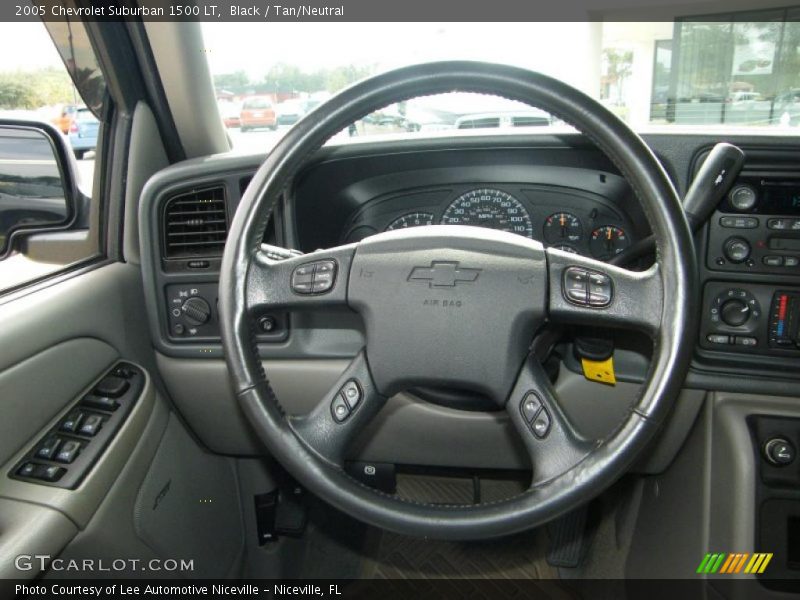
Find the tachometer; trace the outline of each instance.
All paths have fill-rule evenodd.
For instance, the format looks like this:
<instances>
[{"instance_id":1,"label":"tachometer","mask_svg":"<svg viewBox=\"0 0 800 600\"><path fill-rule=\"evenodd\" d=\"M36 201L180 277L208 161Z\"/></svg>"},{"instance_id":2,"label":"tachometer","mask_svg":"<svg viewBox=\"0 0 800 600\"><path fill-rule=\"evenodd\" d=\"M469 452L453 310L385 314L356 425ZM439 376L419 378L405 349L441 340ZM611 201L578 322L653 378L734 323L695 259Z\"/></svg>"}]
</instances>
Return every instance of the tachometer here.
<instances>
[{"instance_id":1,"label":"tachometer","mask_svg":"<svg viewBox=\"0 0 800 600\"><path fill-rule=\"evenodd\" d=\"M598 228L592 231L589 243L591 252L594 257L603 260L608 259L624 250L630 245L630 241L624 230L619 227L612 225L607 225Z\"/></svg>"},{"instance_id":2,"label":"tachometer","mask_svg":"<svg viewBox=\"0 0 800 600\"><path fill-rule=\"evenodd\" d=\"M429 225L433 225L434 215L426 212L416 212L404 215L394 220L386 227L385 231L389 231L406 228Z\"/></svg>"},{"instance_id":3,"label":"tachometer","mask_svg":"<svg viewBox=\"0 0 800 600\"><path fill-rule=\"evenodd\" d=\"M568 212L559 212L550 216L545 220L543 228L544 237L547 242L552 244L570 242L578 242L582 237L582 228L581 223L578 217Z\"/></svg>"},{"instance_id":4,"label":"tachometer","mask_svg":"<svg viewBox=\"0 0 800 600\"><path fill-rule=\"evenodd\" d=\"M528 237L532 237L533 231L530 215L520 201L507 193L496 189L487 188L473 190L465 193L452 202L444 212L441 223L447 225L468 225L485 227L514 233Z\"/></svg>"}]
</instances>

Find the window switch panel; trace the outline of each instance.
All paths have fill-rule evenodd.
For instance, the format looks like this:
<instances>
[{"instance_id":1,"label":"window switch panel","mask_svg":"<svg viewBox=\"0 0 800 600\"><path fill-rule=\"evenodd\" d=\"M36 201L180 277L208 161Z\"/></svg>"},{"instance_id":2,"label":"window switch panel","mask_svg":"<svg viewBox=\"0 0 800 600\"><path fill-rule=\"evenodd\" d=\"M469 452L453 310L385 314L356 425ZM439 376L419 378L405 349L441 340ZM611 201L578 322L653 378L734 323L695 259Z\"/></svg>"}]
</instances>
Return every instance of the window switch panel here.
<instances>
[{"instance_id":1,"label":"window switch panel","mask_svg":"<svg viewBox=\"0 0 800 600\"><path fill-rule=\"evenodd\" d=\"M27 484L75 490L90 472L93 465L100 459L137 405L147 381L144 371L139 367L121 360L93 382L87 382L86 388L89 392L84 391L55 423L37 439L6 474L9 478L23 481Z\"/></svg>"}]
</instances>

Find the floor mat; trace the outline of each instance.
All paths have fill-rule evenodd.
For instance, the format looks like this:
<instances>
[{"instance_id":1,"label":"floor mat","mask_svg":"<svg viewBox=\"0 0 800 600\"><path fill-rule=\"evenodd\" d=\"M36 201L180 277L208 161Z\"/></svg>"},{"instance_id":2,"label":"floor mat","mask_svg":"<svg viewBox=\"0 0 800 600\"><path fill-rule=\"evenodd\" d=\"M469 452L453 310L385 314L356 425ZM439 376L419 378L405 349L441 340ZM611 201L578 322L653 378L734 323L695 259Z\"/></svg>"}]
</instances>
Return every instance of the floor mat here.
<instances>
[{"instance_id":1,"label":"floor mat","mask_svg":"<svg viewBox=\"0 0 800 600\"><path fill-rule=\"evenodd\" d=\"M452 578L477 579L548 579L557 577L556 571L546 563L544 532L534 530L496 540L465 542L452 542L423 539L385 532L378 532L379 539L374 546L376 552L365 561L363 577L383 579L429 579ZM481 479L478 493L474 490L472 481L456 478L416 476L398 478L398 496L431 503L472 504L476 495L485 500L494 500L515 495L521 491L519 483Z\"/></svg>"}]
</instances>

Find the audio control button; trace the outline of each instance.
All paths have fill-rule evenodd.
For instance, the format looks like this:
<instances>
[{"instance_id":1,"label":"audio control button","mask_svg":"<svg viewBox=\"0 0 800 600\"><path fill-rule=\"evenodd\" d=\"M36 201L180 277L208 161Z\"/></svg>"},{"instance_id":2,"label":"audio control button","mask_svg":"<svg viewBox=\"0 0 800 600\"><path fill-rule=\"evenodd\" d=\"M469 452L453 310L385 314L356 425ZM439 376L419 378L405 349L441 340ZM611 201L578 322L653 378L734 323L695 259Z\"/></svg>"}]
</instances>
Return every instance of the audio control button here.
<instances>
[{"instance_id":1,"label":"audio control button","mask_svg":"<svg viewBox=\"0 0 800 600\"><path fill-rule=\"evenodd\" d=\"M764 265L774 267L779 267L784 265L784 257L776 255L769 255L763 257L762 261Z\"/></svg>"},{"instance_id":2,"label":"audio control button","mask_svg":"<svg viewBox=\"0 0 800 600\"><path fill-rule=\"evenodd\" d=\"M745 261L750 257L751 251L751 247L748 241L743 238L735 237L731 237L726 240L723 246L723 252L725 256L730 262L737 263L741 263Z\"/></svg>"},{"instance_id":3,"label":"audio control button","mask_svg":"<svg viewBox=\"0 0 800 600\"><path fill-rule=\"evenodd\" d=\"M720 226L724 228L747 229L757 228L759 224L759 220L754 217L725 216L720 218L719 222Z\"/></svg>"}]
</instances>

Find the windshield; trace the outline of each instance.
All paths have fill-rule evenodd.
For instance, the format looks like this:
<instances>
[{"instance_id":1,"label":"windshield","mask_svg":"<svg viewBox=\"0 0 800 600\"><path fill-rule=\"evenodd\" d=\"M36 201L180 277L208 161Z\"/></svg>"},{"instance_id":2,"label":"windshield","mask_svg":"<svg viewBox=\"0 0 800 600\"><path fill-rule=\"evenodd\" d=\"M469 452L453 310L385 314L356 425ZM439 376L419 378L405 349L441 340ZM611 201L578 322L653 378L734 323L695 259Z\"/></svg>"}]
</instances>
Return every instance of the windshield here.
<instances>
[{"instance_id":1,"label":"windshield","mask_svg":"<svg viewBox=\"0 0 800 600\"><path fill-rule=\"evenodd\" d=\"M669 22L497 23L345 23L332 27L324 23L202 23L210 66L218 97L247 104L255 93L272 100L281 111L305 114L325 99L359 79L400 66L439 60L478 60L516 65L556 77L596 98L636 130L735 130L743 127L763 133L796 135L800 117L800 22L795 22L800 10L784 9ZM337 139L375 135L449 135L527 131L566 127L563 123L540 110L518 103L483 95L455 93L409 100L383 109L350 126ZM227 122L235 146L264 147L255 130L243 137L234 122ZM297 121L285 117L263 134L273 139ZM244 54L238 51L243 43L260 51ZM298 44L297 39L315 39L315 44ZM413 46L400 41L414 39Z\"/></svg>"}]
</instances>

